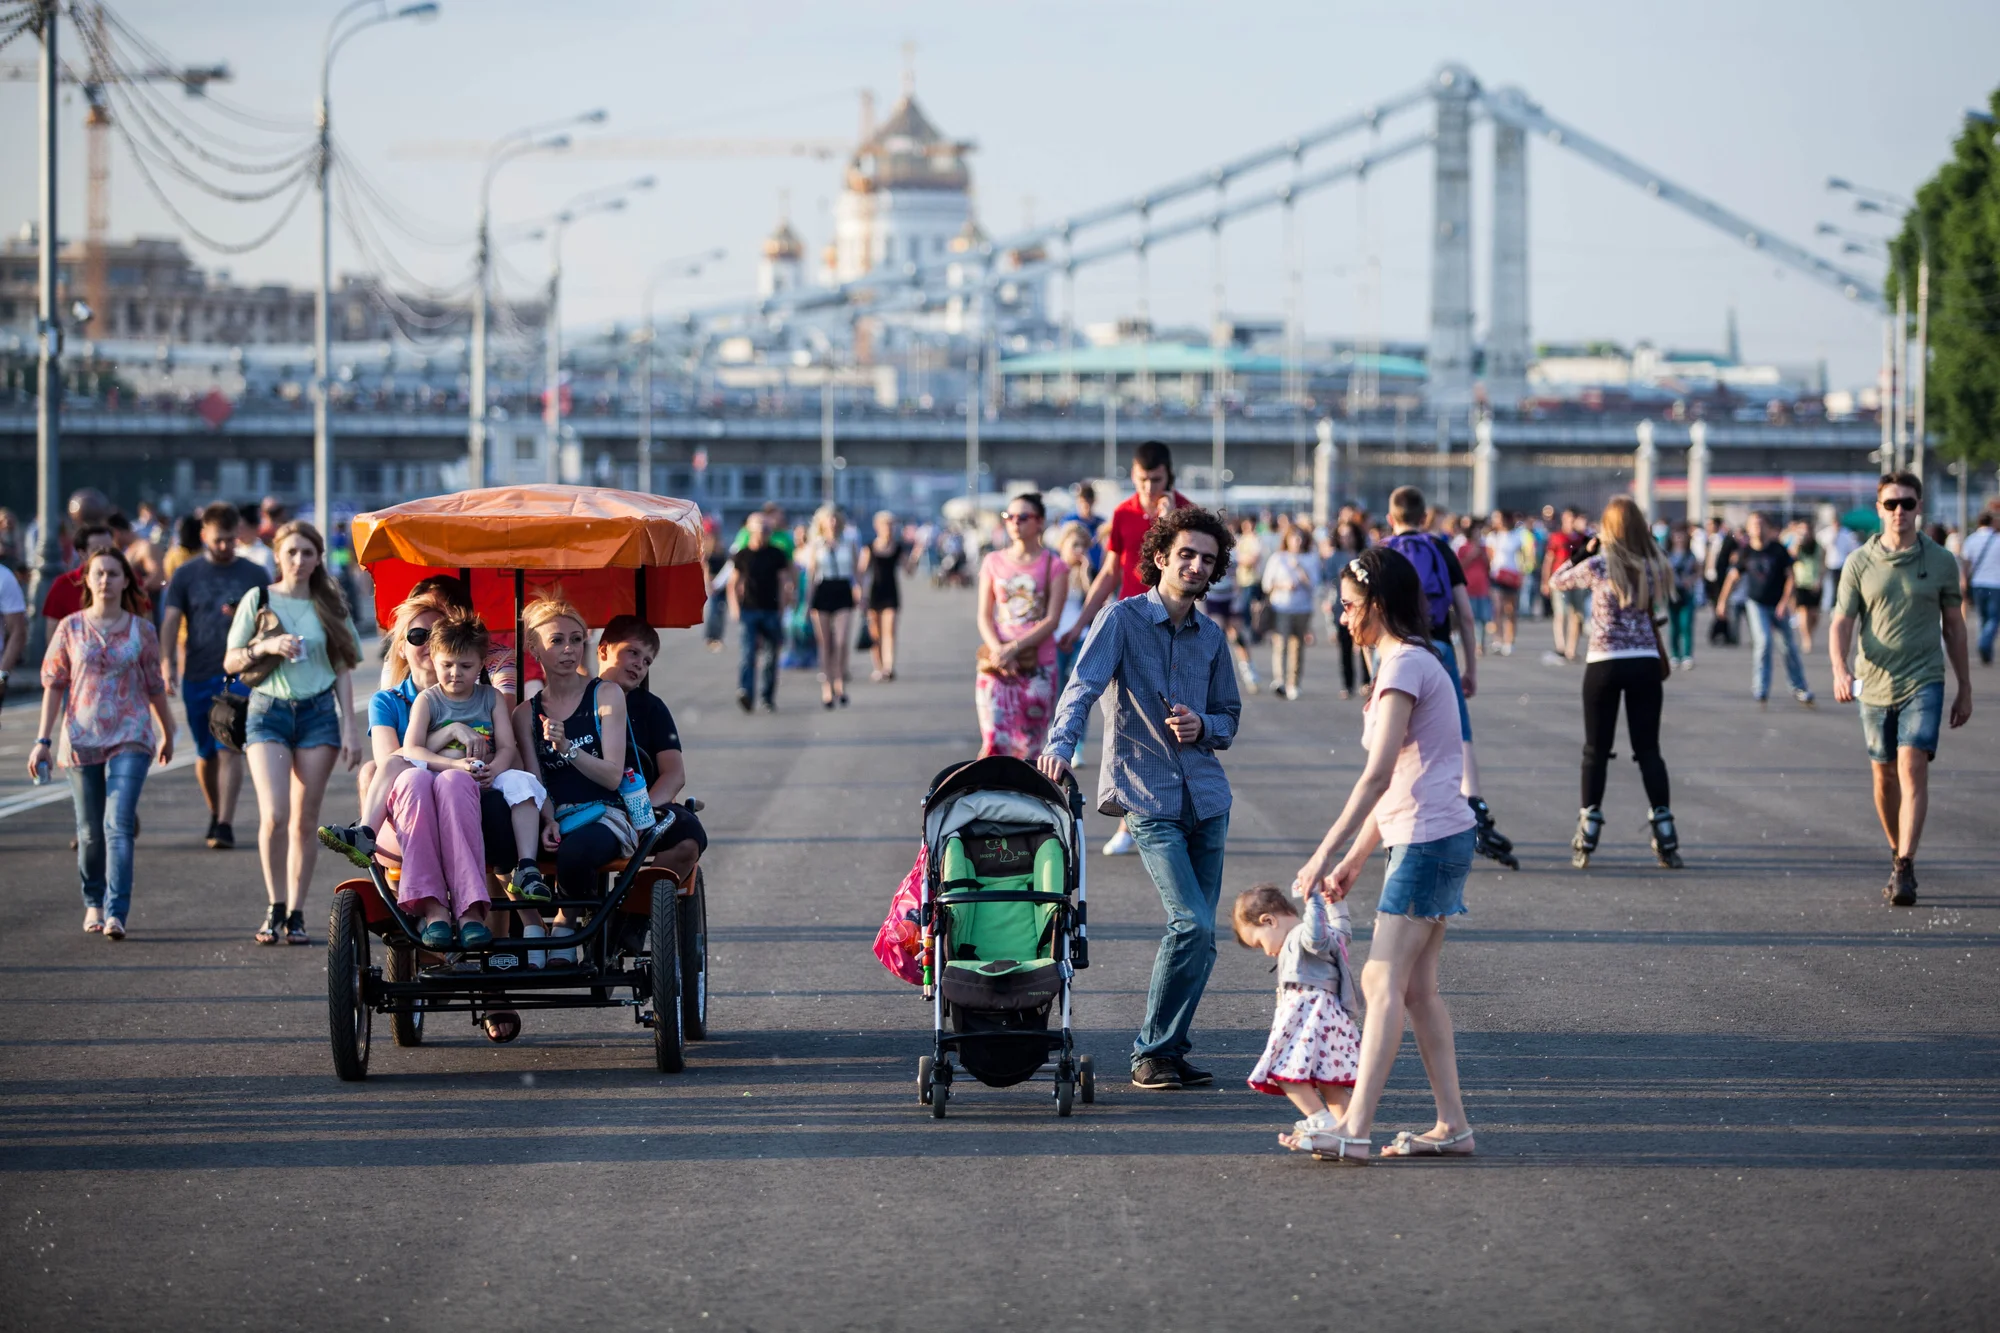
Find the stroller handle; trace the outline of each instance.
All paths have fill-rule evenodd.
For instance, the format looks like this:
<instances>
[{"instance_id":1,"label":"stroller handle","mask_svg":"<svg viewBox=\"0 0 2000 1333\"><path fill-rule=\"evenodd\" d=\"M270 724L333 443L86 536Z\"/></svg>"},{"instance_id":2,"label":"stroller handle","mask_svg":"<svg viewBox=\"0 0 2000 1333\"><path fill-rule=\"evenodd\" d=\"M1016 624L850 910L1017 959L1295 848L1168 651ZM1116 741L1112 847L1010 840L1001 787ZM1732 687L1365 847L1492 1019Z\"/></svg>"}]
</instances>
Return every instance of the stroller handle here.
<instances>
[{"instance_id":1,"label":"stroller handle","mask_svg":"<svg viewBox=\"0 0 2000 1333\"><path fill-rule=\"evenodd\" d=\"M1073 818L1080 820L1084 811L1084 798L1081 788L1072 772L1065 772L1057 784L1065 796Z\"/></svg>"}]
</instances>

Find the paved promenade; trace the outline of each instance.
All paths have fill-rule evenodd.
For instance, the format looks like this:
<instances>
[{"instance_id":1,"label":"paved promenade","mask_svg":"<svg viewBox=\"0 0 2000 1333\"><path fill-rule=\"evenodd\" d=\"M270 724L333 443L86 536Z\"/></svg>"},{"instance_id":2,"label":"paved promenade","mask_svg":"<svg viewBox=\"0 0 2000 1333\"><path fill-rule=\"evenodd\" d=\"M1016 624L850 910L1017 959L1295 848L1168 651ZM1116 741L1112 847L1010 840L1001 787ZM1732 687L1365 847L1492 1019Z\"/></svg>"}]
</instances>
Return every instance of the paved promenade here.
<instances>
[{"instance_id":1,"label":"paved promenade","mask_svg":"<svg viewBox=\"0 0 2000 1333\"><path fill-rule=\"evenodd\" d=\"M1580 669L1540 665L1547 628L1532 626L1517 657L1485 662L1474 707L1489 800L1525 862L1517 875L1479 863L1443 960L1480 1158L1335 1169L1277 1149L1290 1109L1243 1086L1271 1015L1270 960L1224 941L1195 1037L1215 1090L1142 1094L1119 1082L1163 914L1136 858L1090 858L1093 962L1076 989L1081 1042L1106 1073L1097 1104L1058 1121L1043 1084L996 1091L962 1081L942 1123L917 1104L913 1066L927 1046L928 1009L869 955L874 930L918 843L918 799L931 773L974 752L970 595L913 595L900 681L855 685L851 709L822 713L809 677L787 672L777 716L743 717L732 703L734 654L705 654L694 631L672 635L654 680L683 725L694 792L708 801L714 1040L692 1047L685 1075L653 1073L648 1035L619 1013L531 1014L519 1042L494 1048L461 1019L433 1019L422 1049L398 1050L380 1022L370 1080L340 1084L328 1060L323 950L252 945L262 896L252 851L209 853L191 771L157 775L147 790L130 940L82 935L64 802L0 818L0 1328L867 1329L1552 1328L1991 1327L2000 1319L2000 673L1975 668L1976 718L1942 743L1915 910L1881 906L1887 867L1853 709L1751 703L1747 649L1709 651L1669 685L1665 737L1688 868L1654 866L1634 766L1613 763L1604 843L1587 873L1567 864L1576 799ZM1311 650L1302 701L1250 698L1229 770L1237 793L1226 885L1290 879L1359 771L1359 704L1337 700L1335 655ZM1431 1121L1423 1074L1407 1041L1376 1135ZM9 798L28 715L9 709L0 741ZM338 866L325 857L307 915L318 943ZM1379 858L1356 895L1362 953L1382 875ZM352 812L352 784L337 783L330 815ZM1830 701L1823 649L1811 676Z\"/></svg>"}]
</instances>

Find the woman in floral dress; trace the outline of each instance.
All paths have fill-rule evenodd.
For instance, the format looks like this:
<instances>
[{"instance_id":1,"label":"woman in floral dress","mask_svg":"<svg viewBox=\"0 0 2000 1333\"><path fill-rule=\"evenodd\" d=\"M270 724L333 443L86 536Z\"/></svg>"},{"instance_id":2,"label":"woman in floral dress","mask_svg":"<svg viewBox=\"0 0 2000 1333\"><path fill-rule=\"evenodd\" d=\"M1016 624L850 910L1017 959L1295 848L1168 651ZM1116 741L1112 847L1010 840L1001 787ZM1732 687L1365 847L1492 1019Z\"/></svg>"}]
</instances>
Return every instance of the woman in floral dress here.
<instances>
[{"instance_id":1,"label":"woman in floral dress","mask_svg":"<svg viewBox=\"0 0 2000 1333\"><path fill-rule=\"evenodd\" d=\"M975 695L982 736L982 757L1001 753L1030 761L1041 752L1053 714L1057 651L1054 635L1063 610L1067 571L1060 558L1041 544L1046 509L1038 492L1014 496L1003 516L1012 544L986 554L980 568L976 616L982 641Z\"/></svg>"},{"instance_id":2,"label":"woman in floral dress","mask_svg":"<svg viewBox=\"0 0 2000 1333\"><path fill-rule=\"evenodd\" d=\"M81 610L61 618L55 629L42 666L43 698L38 736L26 762L31 775L50 760L56 723L65 720L82 894L87 908L83 929L115 941L125 938L132 882L137 803L151 763L171 761L175 727L168 709L158 640L154 627L142 613L145 597L125 557L112 548L92 552L86 566Z\"/></svg>"}]
</instances>

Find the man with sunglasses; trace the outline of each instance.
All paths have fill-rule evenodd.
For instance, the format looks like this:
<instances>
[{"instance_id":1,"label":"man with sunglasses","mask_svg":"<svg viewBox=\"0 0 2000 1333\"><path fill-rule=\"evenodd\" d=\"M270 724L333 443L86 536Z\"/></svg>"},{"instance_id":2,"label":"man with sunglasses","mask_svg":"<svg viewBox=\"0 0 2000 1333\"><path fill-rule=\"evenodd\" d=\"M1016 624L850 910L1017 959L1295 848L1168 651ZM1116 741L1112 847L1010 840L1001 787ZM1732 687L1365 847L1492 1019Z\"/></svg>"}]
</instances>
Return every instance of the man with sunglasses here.
<instances>
[{"instance_id":1,"label":"man with sunglasses","mask_svg":"<svg viewBox=\"0 0 2000 1333\"><path fill-rule=\"evenodd\" d=\"M1927 812L1928 766L1935 756L1943 710L1946 655L1959 682L1949 716L1951 728L1963 727L1972 713L1968 646L1956 558L1920 533L1921 479L1900 471L1879 479L1877 505L1883 531L1849 556L1843 568L1829 635L1836 700L1847 702L1859 697L1862 723L1872 765L1875 805L1895 859L1883 896L1894 907L1916 903L1915 855ZM1861 653L1859 683L1848 667L1858 637Z\"/></svg>"}]
</instances>

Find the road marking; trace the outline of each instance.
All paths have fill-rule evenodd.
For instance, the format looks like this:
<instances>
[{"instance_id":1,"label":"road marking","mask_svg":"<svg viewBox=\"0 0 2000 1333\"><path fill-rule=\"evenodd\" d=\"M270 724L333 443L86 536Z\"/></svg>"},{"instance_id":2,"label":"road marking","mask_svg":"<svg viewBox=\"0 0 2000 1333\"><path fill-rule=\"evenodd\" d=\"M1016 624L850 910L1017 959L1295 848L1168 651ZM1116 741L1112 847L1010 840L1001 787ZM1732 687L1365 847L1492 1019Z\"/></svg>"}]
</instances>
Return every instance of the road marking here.
<instances>
[{"instance_id":1,"label":"road marking","mask_svg":"<svg viewBox=\"0 0 2000 1333\"><path fill-rule=\"evenodd\" d=\"M32 787L15 795L0 799L0 820L56 803L70 801L71 793L67 780L59 781L53 779L47 787ZM175 746L176 756L169 764L149 770L148 777L190 766L196 757L184 728L177 731Z\"/></svg>"}]
</instances>

